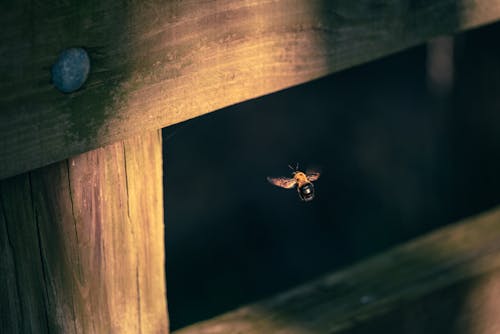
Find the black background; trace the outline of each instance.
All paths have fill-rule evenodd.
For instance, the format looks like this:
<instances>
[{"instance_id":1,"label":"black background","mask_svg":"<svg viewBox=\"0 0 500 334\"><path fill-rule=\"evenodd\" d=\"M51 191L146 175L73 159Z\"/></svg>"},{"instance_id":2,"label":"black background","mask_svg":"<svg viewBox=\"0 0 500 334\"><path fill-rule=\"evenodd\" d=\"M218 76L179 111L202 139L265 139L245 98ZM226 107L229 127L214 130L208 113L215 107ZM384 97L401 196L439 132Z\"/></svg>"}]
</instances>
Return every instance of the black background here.
<instances>
[{"instance_id":1,"label":"black background","mask_svg":"<svg viewBox=\"0 0 500 334\"><path fill-rule=\"evenodd\" d=\"M500 202L500 149L500 100L497 96L500 85L500 50L498 44L500 25L492 25L454 38L454 84L449 94L438 94L430 89L427 67L427 46L421 46L287 90L246 102L164 129L165 211L168 303L172 330L287 289L330 272L458 219L484 210ZM296 162L303 168L320 167L323 174L316 184L317 197L311 203L302 203L294 190L279 189L267 183L266 176L289 176L288 165Z\"/></svg>"}]
</instances>

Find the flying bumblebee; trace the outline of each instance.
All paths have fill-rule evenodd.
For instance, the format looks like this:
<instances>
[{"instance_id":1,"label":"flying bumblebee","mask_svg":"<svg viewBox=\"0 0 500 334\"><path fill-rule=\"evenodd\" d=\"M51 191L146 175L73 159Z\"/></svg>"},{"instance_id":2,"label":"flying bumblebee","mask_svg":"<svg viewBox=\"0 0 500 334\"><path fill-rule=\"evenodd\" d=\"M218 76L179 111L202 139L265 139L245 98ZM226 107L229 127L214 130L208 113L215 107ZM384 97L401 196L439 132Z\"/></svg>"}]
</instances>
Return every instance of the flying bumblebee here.
<instances>
[{"instance_id":1,"label":"flying bumblebee","mask_svg":"<svg viewBox=\"0 0 500 334\"><path fill-rule=\"evenodd\" d=\"M298 192L299 198L303 201L307 202L312 200L315 194L314 190L314 186L312 182L317 180L321 174L316 171L309 171L305 173L298 170L298 165L294 168L289 166L293 172L293 178L281 177L267 177L267 180L272 184L279 187L287 189L291 189L296 187Z\"/></svg>"}]
</instances>

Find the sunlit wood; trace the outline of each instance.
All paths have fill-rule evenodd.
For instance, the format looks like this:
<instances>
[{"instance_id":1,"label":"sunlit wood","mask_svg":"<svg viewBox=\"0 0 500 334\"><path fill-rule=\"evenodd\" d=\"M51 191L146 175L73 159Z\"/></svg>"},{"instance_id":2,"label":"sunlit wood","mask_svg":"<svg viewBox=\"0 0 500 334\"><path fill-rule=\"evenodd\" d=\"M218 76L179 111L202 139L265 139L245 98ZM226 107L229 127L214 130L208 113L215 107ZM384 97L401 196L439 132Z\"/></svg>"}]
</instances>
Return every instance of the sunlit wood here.
<instances>
[{"instance_id":1,"label":"sunlit wood","mask_svg":"<svg viewBox=\"0 0 500 334\"><path fill-rule=\"evenodd\" d=\"M220 0L202 1L159 0L143 1L112 0L85 2L75 0L63 1L23 1L0 1L0 79L0 179L17 174L141 133L145 130L153 130L186 120L220 108L318 78L424 42L433 36L456 32L498 20L500 16L500 2L488 0L437 0L433 1L367 0L261 0L239 1ZM61 50L74 46L85 47L90 54L91 66L88 80L81 90L71 94L62 94L50 84L50 69Z\"/></svg>"},{"instance_id":2,"label":"sunlit wood","mask_svg":"<svg viewBox=\"0 0 500 334\"><path fill-rule=\"evenodd\" d=\"M167 333L168 324L165 288L161 132L154 131L27 173L0 182L0 308L1 314L0 333Z\"/></svg>"}]
</instances>

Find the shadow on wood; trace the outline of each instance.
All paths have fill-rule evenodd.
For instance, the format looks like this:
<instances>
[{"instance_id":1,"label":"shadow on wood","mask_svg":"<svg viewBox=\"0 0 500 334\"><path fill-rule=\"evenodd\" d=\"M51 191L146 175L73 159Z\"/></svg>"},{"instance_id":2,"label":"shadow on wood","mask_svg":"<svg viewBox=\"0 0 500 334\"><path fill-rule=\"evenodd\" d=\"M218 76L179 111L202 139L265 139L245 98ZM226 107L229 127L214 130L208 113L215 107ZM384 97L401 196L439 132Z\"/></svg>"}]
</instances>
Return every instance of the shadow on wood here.
<instances>
[{"instance_id":1,"label":"shadow on wood","mask_svg":"<svg viewBox=\"0 0 500 334\"><path fill-rule=\"evenodd\" d=\"M468 334L496 332L500 325L498 314L500 306L494 296L500 285L500 208L437 231L429 235L408 243L349 268L265 301L241 308L210 320L174 332L179 334L204 333L297 333L305 334L338 333L458 333Z\"/></svg>"},{"instance_id":2,"label":"shadow on wood","mask_svg":"<svg viewBox=\"0 0 500 334\"><path fill-rule=\"evenodd\" d=\"M88 6L72 0L62 3L46 2L40 3L4 1L0 4L2 31L0 35L2 58L0 92L0 178L11 176L138 134L142 131L158 129L237 103L306 82L389 54L423 42L436 35L453 33L500 19L500 5L487 0L383 1L268 1L231 2L220 0L207 2L151 1L147 4L124 1L101 1ZM90 50L91 66L89 79L82 90L70 95L61 94L50 83L49 69L61 50L73 46L84 46Z\"/></svg>"}]
</instances>

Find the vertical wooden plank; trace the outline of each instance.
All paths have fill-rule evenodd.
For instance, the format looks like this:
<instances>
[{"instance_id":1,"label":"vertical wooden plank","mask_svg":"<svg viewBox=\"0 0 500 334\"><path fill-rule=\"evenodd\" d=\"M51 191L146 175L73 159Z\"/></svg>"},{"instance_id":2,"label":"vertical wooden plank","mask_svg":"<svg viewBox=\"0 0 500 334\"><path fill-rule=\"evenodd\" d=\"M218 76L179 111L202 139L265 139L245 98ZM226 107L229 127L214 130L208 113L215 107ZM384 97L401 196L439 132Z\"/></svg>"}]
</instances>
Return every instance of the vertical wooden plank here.
<instances>
[{"instance_id":1,"label":"vertical wooden plank","mask_svg":"<svg viewBox=\"0 0 500 334\"><path fill-rule=\"evenodd\" d=\"M161 132L155 131L98 149L0 183L0 243L1 259L0 290L2 317L0 332L47 333L167 333L168 329L165 291Z\"/></svg>"},{"instance_id":2,"label":"vertical wooden plank","mask_svg":"<svg viewBox=\"0 0 500 334\"><path fill-rule=\"evenodd\" d=\"M3 224L1 228L2 232L1 242L2 256L0 260L2 283L0 287L0 301L2 316L1 332L38 333L48 333L47 309L46 304L47 299L45 287L36 218L33 213L33 204L29 174L24 174L19 176L5 180L0 183L0 219Z\"/></svg>"}]
</instances>

